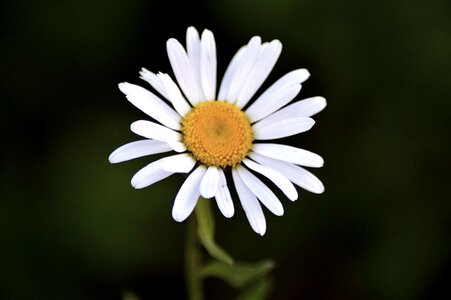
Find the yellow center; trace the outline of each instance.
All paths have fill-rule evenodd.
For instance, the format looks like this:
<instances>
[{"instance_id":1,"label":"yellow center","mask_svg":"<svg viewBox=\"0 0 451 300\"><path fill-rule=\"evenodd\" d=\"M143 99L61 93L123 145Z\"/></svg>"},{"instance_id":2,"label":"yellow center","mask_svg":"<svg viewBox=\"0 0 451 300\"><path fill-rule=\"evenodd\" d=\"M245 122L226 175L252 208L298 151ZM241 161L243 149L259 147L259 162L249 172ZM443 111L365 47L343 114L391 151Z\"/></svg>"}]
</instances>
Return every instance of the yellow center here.
<instances>
[{"instance_id":1,"label":"yellow center","mask_svg":"<svg viewBox=\"0 0 451 300\"><path fill-rule=\"evenodd\" d=\"M223 168L236 166L243 160L251 148L253 139L252 129L249 121L246 115L236 106L228 103L217 101L211 101L202 103L193 108L182 120L182 141L195 158L202 163L208 166L214 166Z\"/></svg>"}]
</instances>

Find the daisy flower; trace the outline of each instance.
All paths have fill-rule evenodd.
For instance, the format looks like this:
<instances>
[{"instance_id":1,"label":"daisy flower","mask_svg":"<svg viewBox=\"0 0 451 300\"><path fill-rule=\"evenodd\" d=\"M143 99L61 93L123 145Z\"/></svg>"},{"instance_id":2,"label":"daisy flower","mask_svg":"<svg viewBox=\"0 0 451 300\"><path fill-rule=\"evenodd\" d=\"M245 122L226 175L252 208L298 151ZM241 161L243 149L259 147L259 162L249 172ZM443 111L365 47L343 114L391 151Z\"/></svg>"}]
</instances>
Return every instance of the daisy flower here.
<instances>
[{"instance_id":1,"label":"daisy flower","mask_svg":"<svg viewBox=\"0 0 451 300\"><path fill-rule=\"evenodd\" d=\"M323 97L313 97L289 104L301 90L301 84L310 76L306 68L291 71L278 80L251 102L258 89L268 76L281 53L282 45L278 40L262 43L259 36L252 37L247 45L240 48L227 68L217 93L216 71L217 67L215 39L211 31L205 29L200 37L195 27L188 27L186 35L186 49L173 37L167 41L167 52L177 83L167 74L161 72L157 74L143 68L140 73L140 78L148 82L161 97L140 86L124 82L119 84L119 88L133 105L151 117L152 121L140 120L131 124L131 131L145 139L122 145L108 157L112 164L154 154L168 152L168 156L150 163L135 174L131 181L132 187L139 189L149 186L175 173L185 173L189 174L177 193L171 214L177 222L184 221L192 212L200 196L207 199L214 198L221 213L228 218L234 215L234 206L230 190L232 181L251 228L262 236L266 231L266 223L261 204L274 214L280 217L284 212L282 204L273 192L258 176L267 177L291 202L299 198L294 184L314 193L323 193L324 187L320 180L303 167L317 168L323 166L323 159L318 155L309 151L269 141L305 132L316 123L310 117L323 109L327 105ZM231 173L227 180L226 173Z\"/></svg>"}]
</instances>

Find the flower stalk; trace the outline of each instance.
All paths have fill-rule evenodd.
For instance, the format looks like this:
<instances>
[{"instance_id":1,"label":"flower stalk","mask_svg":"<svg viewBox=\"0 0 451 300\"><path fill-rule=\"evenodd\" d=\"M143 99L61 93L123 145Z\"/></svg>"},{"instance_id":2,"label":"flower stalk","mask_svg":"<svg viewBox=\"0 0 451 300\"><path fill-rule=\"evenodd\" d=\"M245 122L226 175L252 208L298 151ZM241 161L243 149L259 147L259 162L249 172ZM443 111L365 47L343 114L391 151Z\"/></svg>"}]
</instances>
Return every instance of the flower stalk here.
<instances>
[{"instance_id":1,"label":"flower stalk","mask_svg":"<svg viewBox=\"0 0 451 300\"><path fill-rule=\"evenodd\" d=\"M200 247L199 241L197 235L197 220L193 218L190 218L187 223L187 227L185 247L185 276L186 284L188 295L188 299L193 300L202 300L204 299L202 278L200 273L202 266Z\"/></svg>"}]
</instances>

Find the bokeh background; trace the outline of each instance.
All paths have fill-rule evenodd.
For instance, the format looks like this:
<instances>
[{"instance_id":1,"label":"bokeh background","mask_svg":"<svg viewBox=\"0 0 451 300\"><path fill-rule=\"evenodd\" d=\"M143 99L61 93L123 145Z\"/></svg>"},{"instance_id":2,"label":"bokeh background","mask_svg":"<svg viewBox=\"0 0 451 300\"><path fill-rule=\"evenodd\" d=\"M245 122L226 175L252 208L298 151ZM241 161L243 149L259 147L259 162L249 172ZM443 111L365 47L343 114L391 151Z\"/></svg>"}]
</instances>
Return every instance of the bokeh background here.
<instances>
[{"instance_id":1,"label":"bokeh background","mask_svg":"<svg viewBox=\"0 0 451 300\"><path fill-rule=\"evenodd\" d=\"M284 200L285 216L276 218L267 212L268 232L263 238L253 233L238 203L236 215L230 220L217 215L217 240L235 257L246 262L270 258L277 262L271 299L436 299L440 295L450 298L451 256L451 213L449 199L450 155L451 2L445 0L317 1L279 0L182 2L129 0L125 1L90 0L82 1L2 1L0 9L1 114L0 197L0 299L120 299L124 290L132 290L143 299L155 299L157 294L182 299L186 296L183 278L183 245L185 226L171 220L171 206L183 176L176 176L143 190L134 190L129 182L133 174L152 159L148 157L118 165L110 165L106 157L117 147L136 138L129 130L129 124L146 116L126 101L116 84L125 81L147 85L137 77L141 67L171 73L165 49L165 41L172 36L184 41L186 28L193 24L199 31L209 27L215 34L218 52L218 75L220 79L236 50L255 34L267 41L277 38L284 44L282 55L264 87L294 68L305 67L312 74L297 99L321 95L328 100L328 107L315 117L317 123L309 133L289 139L291 143L321 154L325 159L325 167L313 171L325 183L326 192L319 196L300 190L300 199L294 203ZM235 295L222 281L207 280L207 293L211 299L226 299Z\"/></svg>"}]
</instances>

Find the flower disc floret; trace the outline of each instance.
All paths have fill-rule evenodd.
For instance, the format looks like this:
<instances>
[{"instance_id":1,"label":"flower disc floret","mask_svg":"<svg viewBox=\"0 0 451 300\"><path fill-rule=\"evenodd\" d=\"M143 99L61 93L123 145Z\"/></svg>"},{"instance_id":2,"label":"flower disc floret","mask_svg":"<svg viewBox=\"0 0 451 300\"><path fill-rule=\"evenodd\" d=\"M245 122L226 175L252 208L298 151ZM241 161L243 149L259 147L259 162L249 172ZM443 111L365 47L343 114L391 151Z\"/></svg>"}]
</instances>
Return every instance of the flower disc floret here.
<instances>
[{"instance_id":1,"label":"flower disc floret","mask_svg":"<svg viewBox=\"0 0 451 300\"><path fill-rule=\"evenodd\" d=\"M251 125L246 115L237 106L225 102L215 101L208 101L200 104L193 108L185 117L182 121L182 140L186 147L198 161L208 166L212 166L224 168L233 167L241 163L251 149L252 145L253 137Z\"/></svg>"}]
</instances>

